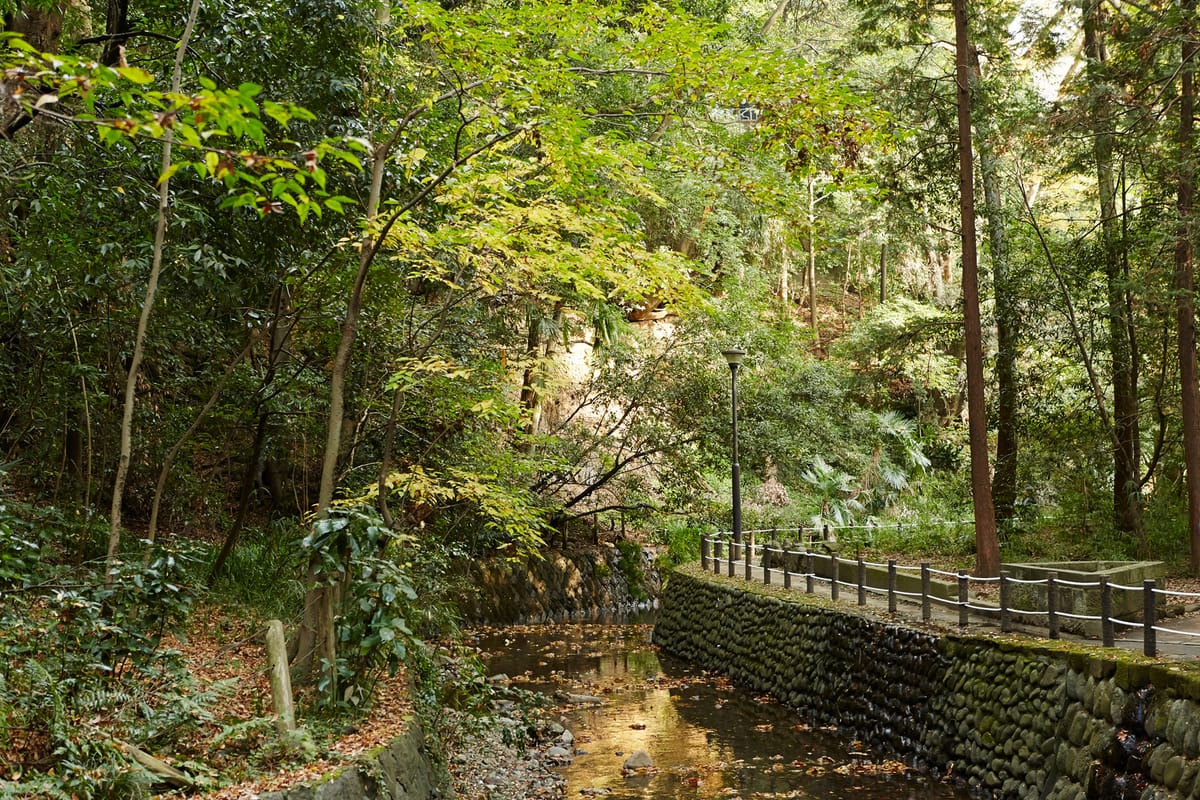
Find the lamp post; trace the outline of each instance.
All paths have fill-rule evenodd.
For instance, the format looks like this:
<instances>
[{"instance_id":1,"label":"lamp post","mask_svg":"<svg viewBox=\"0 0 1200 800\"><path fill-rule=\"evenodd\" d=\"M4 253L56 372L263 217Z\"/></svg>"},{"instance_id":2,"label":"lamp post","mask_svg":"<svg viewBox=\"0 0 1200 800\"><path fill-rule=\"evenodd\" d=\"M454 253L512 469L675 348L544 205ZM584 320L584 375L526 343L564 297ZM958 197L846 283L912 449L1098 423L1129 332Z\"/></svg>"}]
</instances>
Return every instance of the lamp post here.
<instances>
[{"instance_id":1,"label":"lamp post","mask_svg":"<svg viewBox=\"0 0 1200 800\"><path fill-rule=\"evenodd\" d=\"M737 410L737 373L745 357L746 353L742 348L734 347L721 352L730 367L731 381L732 438L732 492L733 538L734 545L739 551L742 540L742 514L740 488L740 469L738 451Z\"/></svg>"}]
</instances>

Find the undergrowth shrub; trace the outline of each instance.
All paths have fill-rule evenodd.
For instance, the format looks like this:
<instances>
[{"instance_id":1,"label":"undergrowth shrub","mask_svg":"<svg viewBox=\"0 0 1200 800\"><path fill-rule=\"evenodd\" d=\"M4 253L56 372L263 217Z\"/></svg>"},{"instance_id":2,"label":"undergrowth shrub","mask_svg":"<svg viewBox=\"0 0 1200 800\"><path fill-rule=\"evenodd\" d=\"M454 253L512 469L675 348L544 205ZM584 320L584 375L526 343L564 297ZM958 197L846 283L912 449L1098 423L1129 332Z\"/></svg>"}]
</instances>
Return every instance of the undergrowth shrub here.
<instances>
[{"instance_id":1,"label":"undergrowth shrub","mask_svg":"<svg viewBox=\"0 0 1200 800\"><path fill-rule=\"evenodd\" d=\"M222 687L200 691L188 674L178 652L162 647L163 636L184 624L195 596L189 569L196 555L192 549L156 547L150 559L119 562L106 574L96 565L73 566L58 546L62 532L30 524L29 509L0 504L0 633L0 763L7 765L0 797L81 800L104 797L136 797L149 793L150 776L121 751L124 743L151 749L206 719Z\"/></svg>"}]
</instances>

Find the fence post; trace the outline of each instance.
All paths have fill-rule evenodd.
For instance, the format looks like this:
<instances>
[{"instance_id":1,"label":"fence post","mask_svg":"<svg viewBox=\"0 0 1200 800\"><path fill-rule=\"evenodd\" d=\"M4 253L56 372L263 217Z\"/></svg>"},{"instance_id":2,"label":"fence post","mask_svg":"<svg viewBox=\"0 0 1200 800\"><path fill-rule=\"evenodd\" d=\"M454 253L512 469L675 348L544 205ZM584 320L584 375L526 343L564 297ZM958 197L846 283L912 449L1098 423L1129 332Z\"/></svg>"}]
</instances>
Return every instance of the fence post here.
<instances>
[{"instance_id":1,"label":"fence post","mask_svg":"<svg viewBox=\"0 0 1200 800\"><path fill-rule=\"evenodd\" d=\"M752 569L753 555L755 547L755 536L753 530L749 534L749 539L743 553L744 557L744 577L747 582L752 581Z\"/></svg>"},{"instance_id":2,"label":"fence post","mask_svg":"<svg viewBox=\"0 0 1200 800\"><path fill-rule=\"evenodd\" d=\"M897 581L897 562L893 559L889 559L888 564L888 609L889 613L895 613L897 609L896 587Z\"/></svg>"},{"instance_id":3,"label":"fence post","mask_svg":"<svg viewBox=\"0 0 1200 800\"><path fill-rule=\"evenodd\" d=\"M838 566L839 560L835 554L830 554L831 578L831 584L830 593L831 599L835 601L839 599Z\"/></svg>"},{"instance_id":4,"label":"fence post","mask_svg":"<svg viewBox=\"0 0 1200 800\"><path fill-rule=\"evenodd\" d=\"M764 579L764 585L771 585L771 557L772 553L769 543L765 543L762 547L762 559Z\"/></svg>"},{"instance_id":5,"label":"fence post","mask_svg":"<svg viewBox=\"0 0 1200 800\"><path fill-rule=\"evenodd\" d=\"M1154 627L1156 622L1156 609L1155 594L1156 580L1150 579L1143 582L1144 603L1143 616L1143 626L1144 656L1155 657L1157 653L1156 631Z\"/></svg>"},{"instance_id":6,"label":"fence post","mask_svg":"<svg viewBox=\"0 0 1200 800\"><path fill-rule=\"evenodd\" d=\"M783 584L785 589L791 589L791 583L790 560L791 555L789 547L785 544L782 550Z\"/></svg>"},{"instance_id":7,"label":"fence post","mask_svg":"<svg viewBox=\"0 0 1200 800\"><path fill-rule=\"evenodd\" d=\"M737 547L731 540L727 549L728 553L727 564L727 577L734 577L735 550Z\"/></svg>"},{"instance_id":8,"label":"fence post","mask_svg":"<svg viewBox=\"0 0 1200 800\"><path fill-rule=\"evenodd\" d=\"M857 589L858 591L857 602L859 606L866 606L866 589L865 585L866 579L866 569L863 557L859 554L857 560Z\"/></svg>"},{"instance_id":9,"label":"fence post","mask_svg":"<svg viewBox=\"0 0 1200 800\"><path fill-rule=\"evenodd\" d=\"M960 627L967 627L969 623L969 611L967 607L968 597L968 591L967 572L959 569L958 574L958 600L959 618L958 623Z\"/></svg>"},{"instance_id":10,"label":"fence post","mask_svg":"<svg viewBox=\"0 0 1200 800\"><path fill-rule=\"evenodd\" d=\"M1103 647L1114 647L1114 634L1112 618L1112 595L1107 576L1100 576L1100 610Z\"/></svg>"},{"instance_id":11,"label":"fence post","mask_svg":"<svg viewBox=\"0 0 1200 800\"><path fill-rule=\"evenodd\" d=\"M920 564L921 570L921 594L922 620L928 622L931 618L930 585L930 565L927 561Z\"/></svg>"},{"instance_id":12,"label":"fence post","mask_svg":"<svg viewBox=\"0 0 1200 800\"><path fill-rule=\"evenodd\" d=\"M1012 612L1010 604L1010 594L1009 573L1001 570L999 578L999 595L1001 632L1009 634L1012 630Z\"/></svg>"},{"instance_id":13,"label":"fence post","mask_svg":"<svg viewBox=\"0 0 1200 800\"><path fill-rule=\"evenodd\" d=\"M803 561L803 565L806 581L806 593L811 594L814 592L814 579L812 553L810 547L806 543Z\"/></svg>"},{"instance_id":14,"label":"fence post","mask_svg":"<svg viewBox=\"0 0 1200 800\"><path fill-rule=\"evenodd\" d=\"M1055 640L1059 638L1059 621L1057 615L1057 572L1050 572L1047 576L1047 616L1048 638Z\"/></svg>"},{"instance_id":15,"label":"fence post","mask_svg":"<svg viewBox=\"0 0 1200 800\"><path fill-rule=\"evenodd\" d=\"M701 565L703 570L707 570L709 565L709 540L707 536L701 533L700 542Z\"/></svg>"}]
</instances>

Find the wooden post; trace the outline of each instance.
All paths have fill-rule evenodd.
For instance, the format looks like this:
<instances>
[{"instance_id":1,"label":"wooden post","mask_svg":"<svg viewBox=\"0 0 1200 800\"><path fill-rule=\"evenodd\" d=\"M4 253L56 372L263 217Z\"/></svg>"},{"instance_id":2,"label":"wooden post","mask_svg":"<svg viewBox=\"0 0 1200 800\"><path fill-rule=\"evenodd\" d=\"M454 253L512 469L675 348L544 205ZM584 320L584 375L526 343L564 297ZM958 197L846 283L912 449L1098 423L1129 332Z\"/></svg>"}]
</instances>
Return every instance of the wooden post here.
<instances>
[{"instance_id":1,"label":"wooden post","mask_svg":"<svg viewBox=\"0 0 1200 800\"><path fill-rule=\"evenodd\" d=\"M290 681L290 674L288 664L286 639L282 622L278 620L270 620L267 627L266 642L269 672L269 680L274 711L276 715L276 727L281 736L285 737L296 730L295 710Z\"/></svg>"},{"instance_id":2,"label":"wooden post","mask_svg":"<svg viewBox=\"0 0 1200 800\"><path fill-rule=\"evenodd\" d=\"M715 574L719 575L721 571L722 553L722 542L719 536L714 538L713 546L714 550L712 565Z\"/></svg>"},{"instance_id":3,"label":"wooden post","mask_svg":"<svg viewBox=\"0 0 1200 800\"><path fill-rule=\"evenodd\" d=\"M728 545L727 574L728 577L733 577L734 575L735 551L739 549L737 545L731 541Z\"/></svg>"},{"instance_id":4,"label":"wooden post","mask_svg":"<svg viewBox=\"0 0 1200 800\"><path fill-rule=\"evenodd\" d=\"M785 544L782 550L783 580L784 589L791 589L791 583L790 560L791 555L789 547Z\"/></svg>"},{"instance_id":5,"label":"wooden post","mask_svg":"<svg viewBox=\"0 0 1200 800\"><path fill-rule=\"evenodd\" d=\"M1001 630L1004 634L1012 631L1012 616L1009 597L1010 592L1009 575L1007 571L1001 571L999 578L999 594L1000 610Z\"/></svg>"},{"instance_id":6,"label":"wooden post","mask_svg":"<svg viewBox=\"0 0 1200 800\"><path fill-rule=\"evenodd\" d=\"M708 537L702 534L700 540L701 565L703 570L707 570L709 565L709 541Z\"/></svg>"},{"instance_id":7,"label":"wooden post","mask_svg":"<svg viewBox=\"0 0 1200 800\"><path fill-rule=\"evenodd\" d=\"M1059 622L1057 614L1057 573L1052 572L1047 575L1047 616L1048 638L1055 640L1059 638Z\"/></svg>"},{"instance_id":8,"label":"wooden post","mask_svg":"<svg viewBox=\"0 0 1200 800\"><path fill-rule=\"evenodd\" d=\"M1112 618L1112 595L1107 575L1099 577L1100 591L1102 642L1105 647L1114 647L1115 641Z\"/></svg>"},{"instance_id":9,"label":"wooden post","mask_svg":"<svg viewBox=\"0 0 1200 800\"><path fill-rule=\"evenodd\" d=\"M866 606L866 569L864 561L860 553L857 559L857 602L859 606Z\"/></svg>"},{"instance_id":10,"label":"wooden post","mask_svg":"<svg viewBox=\"0 0 1200 800\"><path fill-rule=\"evenodd\" d=\"M922 620L928 622L931 618L930 583L930 565L927 561L920 564L921 570L921 610Z\"/></svg>"},{"instance_id":11,"label":"wooden post","mask_svg":"<svg viewBox=\"0 0 1200 800\"><path fill-rule=\"evenodd\" d=\"M1156 623L1155 580L1151 579L1143 581L1144 605L1143 623L1144 655L1154 658L1157 654L1155 623Z\"/></svg>"},{"instance_id":12,"label":"wooden post","mask_svg":"<svg viewBox=\"0 0 1200 800\"><path fill-rule=\"evenodd\" d=\"M831 580L831 599L835 601L839 599L838 566L839 560L835 554L830 554Z\"/></svg>"},{"instance_id":13,"label":"wooden post","mask_svg":"<svg viewBox=\"0 0 1200 800\"><path fill-rule=\"evenodd\" d=\"M959 618L958 623L960 627L967 627L969 623L969 611L967 607L968 597L968 584L967 580L968 572L959 569L958 576L958 600Z\"/></svg>"},{"instance_id":14,"label":"wooden post","mask_svg":"<svg viewBox=\"0 0 1200 800\"><path fill-rule=\"evenodd\" d=\"M812 552L808 545L806 544L803 562L806 582L806 593L811 594L814 592L814 578Z\"/></svg>"},{"instance_id":15,"label":"wooden post","mask_svg":"<svg viewBox=\"0 0 1200 800\"><path fill-rule=\"evenodd\" d=\"M770 565L771 561L771 552L769 544L764 543L762 550L764 585L771 585L771 569Z\"/></svg>"},{"instance_id":16,"label":"wooden post","mask_svg":"<svg viewBox=\"0 0 1200 800\"><path fill-rule=\"evenodd\" d=\"M888 564L888 609L889 613L896 613L897 609L897 599L896 595L897 577L897 562L893 559L889 559Z\"/></svg>"},{"instance_id":17,"label":"wooden post","mask_svg":"<svg viewBox=\"0 0 1200 800\"><path fill-rule=\"evenodd\" d=\"M746 582L750 579L754 573L751 566L754 562L754 531L750 530L750 538L743 549L742 554L746 567Z\"/></svg>"}]
</instances>

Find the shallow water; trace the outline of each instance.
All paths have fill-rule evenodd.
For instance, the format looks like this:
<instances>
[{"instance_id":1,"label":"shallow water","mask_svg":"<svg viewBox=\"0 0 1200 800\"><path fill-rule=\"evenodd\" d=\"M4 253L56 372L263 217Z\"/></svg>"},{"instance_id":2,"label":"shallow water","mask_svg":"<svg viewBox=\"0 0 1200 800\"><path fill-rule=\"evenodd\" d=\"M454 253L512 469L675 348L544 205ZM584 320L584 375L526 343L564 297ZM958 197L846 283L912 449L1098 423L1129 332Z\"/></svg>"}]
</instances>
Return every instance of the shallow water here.
<instances>
[{"instance_id":1,"label":"shallow water","mask_svg":"<svg viewBox=\"0 0 1200 800\"><path fill-rule=\"evenodd\" d=\"M824 798L835 800L950 800L970 797L967 792L907 768L838 735L837 730L814 730L794 711L731 685L724 677L708 674L659 653L650 643L650 625L563 624L499 629L477 636L490 674L506 673L516 686L549 694L593 696L603 701L598 705L578 702L561 706L566 725L575 735L576 756L570 765L562 768L569 798L596 796L658 800L693 798ZM622 775L625 757L640 749L653 757L655 768L644 774Z\"/></svg>"}]
</instances>

